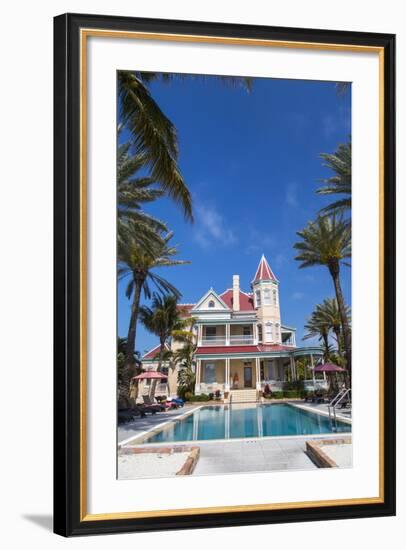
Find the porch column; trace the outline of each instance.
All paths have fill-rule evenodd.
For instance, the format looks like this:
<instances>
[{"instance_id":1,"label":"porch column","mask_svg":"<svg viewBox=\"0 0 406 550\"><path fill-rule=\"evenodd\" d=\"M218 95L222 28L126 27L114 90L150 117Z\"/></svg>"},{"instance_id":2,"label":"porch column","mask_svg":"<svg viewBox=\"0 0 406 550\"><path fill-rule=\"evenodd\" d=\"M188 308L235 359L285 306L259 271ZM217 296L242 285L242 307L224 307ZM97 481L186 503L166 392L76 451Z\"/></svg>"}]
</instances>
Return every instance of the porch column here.
<instances>
[{"instance_id":1,"label":"porch column","mask_svg":"<svg viewBox=\"0 0 406 550\"><path fill-rule=\"evenodd\" d=\"M258 331L257 324L255 323L252 324L253 343L254 345L258 345Z\"/></svg>"},{"instance_id":2,"label":"porch column","mask_svg":"<svg viewBox=\"0 0 406 550\"><path fill-rule=\"evenodd\" d=\"M196 366L196 375L195 392L197 395L200 394L201 374L201 360L199 359L197 359Z\"/></svg>"},{"instance_id":3,"label":"porch column","mask_svg":"<svg viewBox=\"0 0 406 550\"><path fill-rule=\"evenodd\" d=\"M226 341L226 345L230 345L230 324L226 324L225 327Z\"/></svg>"},{"instance_id":4,"label":"porch column","mask_svg":"<svg viewBox=\"0 0 406 550\"><path fill-rule=\"evenodd\" d=\"M231 359L227 358L225 360L225 391L230 391L230 360Z\"/></svg>"},{"instance_id":5,"label":"porch column","mask_svg":"<svg viewBox=\"0 0 406 550\"><path fill-rule=\"evenodd\" d=\"M296 372L296 367L294 358L291 354L290 359L290 365L292 377L293 382L294 381L297 379Z\"/></svg>"},{"instance_id":6,"label":"porch column","mask_svg":"<svg viewBox=\"0 0 406 550\"><path fill-rule=\"evenodd\" d=\"M199 324L198 327L198 340L197 345L200 346L202 345L202 338L203 330L203 326Z\"/></svg>"},{"instance_id":7,"label":"porch column","mask_svg":"<svg viewBox=\"0 0 406 550\"><path fill-rule=\"evenodd\" d=\"M310 358L312 370L313 387L314 386L315 388L315 382L314 365L313 356L314 355L310 354Z\"/></svg>"},{"instance_id":8,"label":"porch column","mask_svg":"<svg viewBox=\"0 0 406 550\"><path fill-rule=\"evenodd\" d=\"M258 357L255 358L256 370L256 389L259 390L261 389L260 370L260 358Z\"/></svg>"}]
</instances>

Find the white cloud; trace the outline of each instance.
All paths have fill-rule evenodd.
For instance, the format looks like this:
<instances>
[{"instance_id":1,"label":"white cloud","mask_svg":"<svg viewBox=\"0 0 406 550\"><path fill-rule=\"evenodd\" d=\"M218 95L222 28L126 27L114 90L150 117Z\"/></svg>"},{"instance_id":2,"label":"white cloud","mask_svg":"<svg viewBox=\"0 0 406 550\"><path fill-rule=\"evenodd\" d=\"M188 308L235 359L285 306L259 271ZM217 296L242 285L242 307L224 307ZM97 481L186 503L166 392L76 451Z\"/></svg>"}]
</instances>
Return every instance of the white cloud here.
<instances>
[{"instance_id":1,"label":"white cloud","mask_svg":"<svg viewBox=\"0 0 406 550\"><path fill-rule=\"evenodd\" d=\"M203 248L208 248L213 244L220 244L225 246L230 245L235 243L237 239L233 231L228 225L228 223L222 215L213 204L210 204L199 202L195 208L196 215L195 232L194 237L197 243Z\"/></svg>"},{"instance_id":2,"label":"white cloud","mask_svg":"<svg viewBox=\"0 0 406 550\"><path fill-rule=\"evenodd\" d=\"M302 300L304 298L305 294L301 292L294 292L292 295L292 299L295 300Z\"/></svg>"}]
</instances>

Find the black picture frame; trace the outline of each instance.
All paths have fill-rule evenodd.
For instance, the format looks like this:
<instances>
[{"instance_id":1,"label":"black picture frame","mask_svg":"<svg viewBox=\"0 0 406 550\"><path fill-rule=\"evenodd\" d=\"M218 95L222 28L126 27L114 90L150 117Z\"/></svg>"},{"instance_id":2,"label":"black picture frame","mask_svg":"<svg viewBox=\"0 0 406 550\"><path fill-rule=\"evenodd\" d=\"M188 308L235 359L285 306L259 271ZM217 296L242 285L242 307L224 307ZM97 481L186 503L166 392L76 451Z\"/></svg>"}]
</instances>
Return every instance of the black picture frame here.
<instances>
[{"instance_id":1,"label":"black picture frame","mask_svg":"<svg viewBox=\"0 0 406 550\"><path fill-rule=\"evenodd\" d=\"M64 536L200 528L354 518L388 516L395 514L395 35L387 34L271 27L261 26L74 14L64 14L54 18L54 312L54 532ZM89 521L81 518L80 507L81 430L80 413L81 380L80 375L80 194L80 28L212 36L304 42L323 44L350 44L383 48L384 59L384 243L384 326L383 343L385 352L383 417L384 439L383 501L378 503L288 509L217 513L129 519L103 519L99 521Z\"/></svg>"}]
</instances>

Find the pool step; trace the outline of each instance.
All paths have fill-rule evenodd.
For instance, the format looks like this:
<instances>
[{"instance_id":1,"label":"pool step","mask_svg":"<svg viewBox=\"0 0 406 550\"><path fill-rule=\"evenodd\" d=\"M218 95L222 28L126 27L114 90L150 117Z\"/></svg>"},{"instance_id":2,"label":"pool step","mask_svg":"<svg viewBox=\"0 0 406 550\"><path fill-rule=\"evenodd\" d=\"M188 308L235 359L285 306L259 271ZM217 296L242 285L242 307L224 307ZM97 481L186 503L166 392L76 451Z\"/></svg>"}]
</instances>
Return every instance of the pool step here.
<instances>
[{"instance_id":1,"label":"pool step","mask_svg":"<svg viewBox=\"0 0 406 550\"><path fill-rule=\"evenodd\" d=\"M230 390L231 403L237 403L256 402L257 400L257 390L255 389L246 389L242 390Z\"/></svg>"}]
</instances>

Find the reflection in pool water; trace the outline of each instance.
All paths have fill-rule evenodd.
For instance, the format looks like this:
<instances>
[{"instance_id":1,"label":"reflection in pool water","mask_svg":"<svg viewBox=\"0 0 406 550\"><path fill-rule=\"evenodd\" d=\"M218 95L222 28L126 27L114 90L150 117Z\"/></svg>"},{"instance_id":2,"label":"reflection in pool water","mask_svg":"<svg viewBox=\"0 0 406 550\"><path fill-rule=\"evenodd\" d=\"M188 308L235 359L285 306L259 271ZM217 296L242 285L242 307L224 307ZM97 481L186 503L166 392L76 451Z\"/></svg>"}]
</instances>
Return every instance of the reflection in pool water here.
<instances>
[{"instance_id":1,"label":"reflection in pool water","mask_svg":"<svg viewBox=\"0 0 406 550\"><path fill-rule=\"evenodd\" d=\"M314 413L284 403L282 404L236 404L231 406L225 405L203 407L199 409L180 420L176 421L160 432L147 439L145 443L171 442L259 437L276 436L315 435L342 432L351 432L351 425L343 422L331 420L327 417Z\"/></svg>"}]
</instances>

